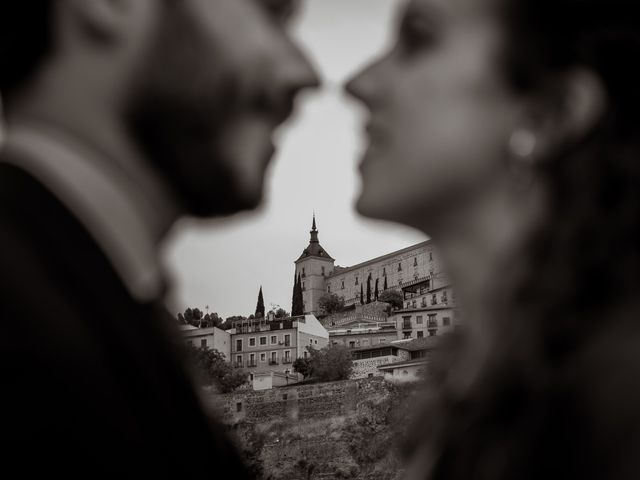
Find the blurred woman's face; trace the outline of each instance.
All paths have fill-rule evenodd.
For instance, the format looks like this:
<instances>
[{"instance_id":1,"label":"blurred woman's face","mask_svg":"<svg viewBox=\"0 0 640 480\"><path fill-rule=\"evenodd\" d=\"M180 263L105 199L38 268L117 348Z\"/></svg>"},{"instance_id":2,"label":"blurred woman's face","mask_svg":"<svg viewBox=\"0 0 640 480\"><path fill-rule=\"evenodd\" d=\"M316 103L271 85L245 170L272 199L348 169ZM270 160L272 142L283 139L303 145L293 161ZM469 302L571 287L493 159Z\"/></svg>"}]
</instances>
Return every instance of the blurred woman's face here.
<instances>
[{"instance_id":1,"label":"blurred woman's face","mask_svg":"<svg viewBox=\"0 0 640 480\"><path fill-rule=\"evenodd\" d=\"M403 222L418 227L447 213L447 206L454 202L473 202L474 192L487 187L495 176L504 173L506 146L521 113L521 103L507 86L501 63L501 56L505 43L493 0L413 0L409 4L401 20L395 44L382 58L359 74L347 86L348 92L364 103L370 112L367 128L369 143L361 163L362 189L357 205L358 211L366 216Z\"/></svg>"}]
</instances>

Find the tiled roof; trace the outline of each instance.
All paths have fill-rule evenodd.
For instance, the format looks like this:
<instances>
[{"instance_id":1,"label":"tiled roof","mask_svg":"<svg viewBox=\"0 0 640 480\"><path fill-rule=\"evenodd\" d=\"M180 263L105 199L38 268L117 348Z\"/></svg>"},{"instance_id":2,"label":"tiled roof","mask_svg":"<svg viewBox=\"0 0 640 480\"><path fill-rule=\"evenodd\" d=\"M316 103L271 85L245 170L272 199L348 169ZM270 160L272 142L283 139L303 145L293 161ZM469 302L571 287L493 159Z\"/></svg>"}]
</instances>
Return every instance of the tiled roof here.
<instances>
[{"instance_id":1,"label":"tiled roof","mask_svg":"<svg viewBox=\"0 0 640 480\"><path fill-rule=\"evenodd\" d=\"M422 365L426 363L426 358L419 358L417 359L407 360L390 363L384 364L377 366L378 370L388 370L401 367L410 366Z\"/></svg>"},{"instance_id":2,"label":"tiled roof","mask_svg":"<svg viewBox=\"0 0 640 480\"><path fill-rule=\"evenodd\" d=\"M391 348L397 348L395 349L402 348L391 342L390 342L388 343L377 344L373 346L365 346L359 347L349 348L349 351L354 352L367 351L371 350L375 350Z\"/></svg>"},{"instance_id":3,"label":"tiled roof","mask_svg":"<svg viewBox=\"0 0 640 480\"><path fill-rule=\"evenodd\" d=\"M419 338L408 340L398 340L394 341L389 344L398 348L409 351L416 351L427 350L432 349L437 347L441 341L442 336L426 336L428 337Z\"/></svg>"},{"instance_id":4,"label":"tiled roof","mask_svg":"<svg viewBox=\"0 0 640 480\"><path fill-rule=\"evenodd\" d=\"M178 328L182 331L184 331L197 330L198 328L192 325L188 324L184 325L183 323L183 325L179 325Z\"/></svg>"},{"instance_id":5,"label":"tiled roof","mask_svg":"<svg viewBox=\"0 0 640 480\"><path fill-rule=\"evenodd\" d=\"M315 214L313 218L312 228L310 232L310 242L308 246L304 249L300 257L295 261L297 262L303 259L310 257L316 257L323 258L329 260L334 260L319 243L318 236L318 231L316 227Z\"/></svg>"},{"instance_id":6,"label":"tiled roof","mask_svg":"<svg viewBox=\"0 0 640 480\"><path fill-rule=\"evenodd\" d=\"M329 260L334 260L324 249L318 242L310 242L309 246L303 250L302 254L298 259L298 261L308 257L316 257L325 258Z\"/></svg>"}]
</instances>

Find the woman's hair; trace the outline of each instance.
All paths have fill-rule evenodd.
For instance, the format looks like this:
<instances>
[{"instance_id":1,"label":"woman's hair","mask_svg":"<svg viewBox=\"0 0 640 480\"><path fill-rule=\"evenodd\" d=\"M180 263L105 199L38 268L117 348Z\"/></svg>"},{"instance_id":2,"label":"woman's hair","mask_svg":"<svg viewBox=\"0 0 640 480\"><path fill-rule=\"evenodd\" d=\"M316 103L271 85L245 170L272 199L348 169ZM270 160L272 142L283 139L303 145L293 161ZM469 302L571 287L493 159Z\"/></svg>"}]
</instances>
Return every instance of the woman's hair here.
<instances>
[{"instance_id":1,"label":"woman's hair","mask_svg":"<svg viewBox=\"0 0 640 480\"><path fill-rule=\"evenodd\" d=\"M488 357L476 360L483 366L472 387L459 388L464 373L456 363L464 354L461 347L452 356L450 375L443 375L425 411L425 422L431 426L426 438L429 459L436 459L430 478L453 480L463 479L638 478L640 467L640 395L633 388L640 374L640 224L640 22L636 2L615 0L503 0L500 10L506 33L505 73L515 91L526 93L552 85L572 68L585 68L600 78L606 93L606 110L597 123L579 142L568 142L553 158L543 159L538 171L549 190L549 207L545 221L522 251L525 272L485 327L492 330ZM413 455L420 453L422 432L413 437Z\"/></svg>"},{"instance_id":2,"label":"woman's hair","mask_svg":"<svg viewBox=\"0 0 640 480\"><path fill-rule=\"evenodd\" d=\"M0 3L0 91L3 96L9 96L30 79L50 52L52 48L52 25L54 4L53 0L10 0Z\"/></svg>"}]
</instances>

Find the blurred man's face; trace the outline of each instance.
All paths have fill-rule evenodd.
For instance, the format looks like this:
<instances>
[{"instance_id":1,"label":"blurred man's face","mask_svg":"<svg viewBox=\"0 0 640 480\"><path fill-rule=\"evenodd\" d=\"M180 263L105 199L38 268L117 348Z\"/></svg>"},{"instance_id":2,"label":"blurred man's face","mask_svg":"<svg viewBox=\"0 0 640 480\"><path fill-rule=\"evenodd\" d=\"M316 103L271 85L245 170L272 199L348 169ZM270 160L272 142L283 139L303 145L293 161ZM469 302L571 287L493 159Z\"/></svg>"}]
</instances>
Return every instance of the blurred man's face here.
<instances>
[{"instance_id":1,"label":"blurred man's face","mask_svg":"<svg viewBox=\"0 0 640 480\"><path fill-rule=\"evenodd\" d=\"M134 137L150 160L160 169L186 206L188 213L200 216L224 215L255 207L261 201L265 171L274 152L273 135L275 130L291 113L295 96L302 88L315 85L318 80L309 64L287 35L285 26L294 6L293 0L181 0L163 2L163 13L153 46L140 67L130 100L127 113Z\"/></svg>"}]
</instances>

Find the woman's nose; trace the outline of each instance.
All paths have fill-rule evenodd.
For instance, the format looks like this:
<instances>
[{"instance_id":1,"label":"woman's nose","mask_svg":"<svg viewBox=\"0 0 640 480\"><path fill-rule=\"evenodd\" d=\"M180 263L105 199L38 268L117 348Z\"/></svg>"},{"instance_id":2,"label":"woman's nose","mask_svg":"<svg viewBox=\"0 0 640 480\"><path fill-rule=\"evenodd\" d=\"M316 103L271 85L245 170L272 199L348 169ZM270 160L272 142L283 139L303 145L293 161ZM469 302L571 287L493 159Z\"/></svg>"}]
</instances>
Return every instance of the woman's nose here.
<instances>
[{"instance_id":1,"label":"woman's nose","mask_svg":"<svg viewBox=\"0 0 640 480\"><path fill-rule=\"evenodd\" d=\"M381 61L370 65L358 73L345 84L345 90L347 94L363 103L368 107L372 107L381 94L381 77L380 73Z\"/></svg>"}]
</instances>

